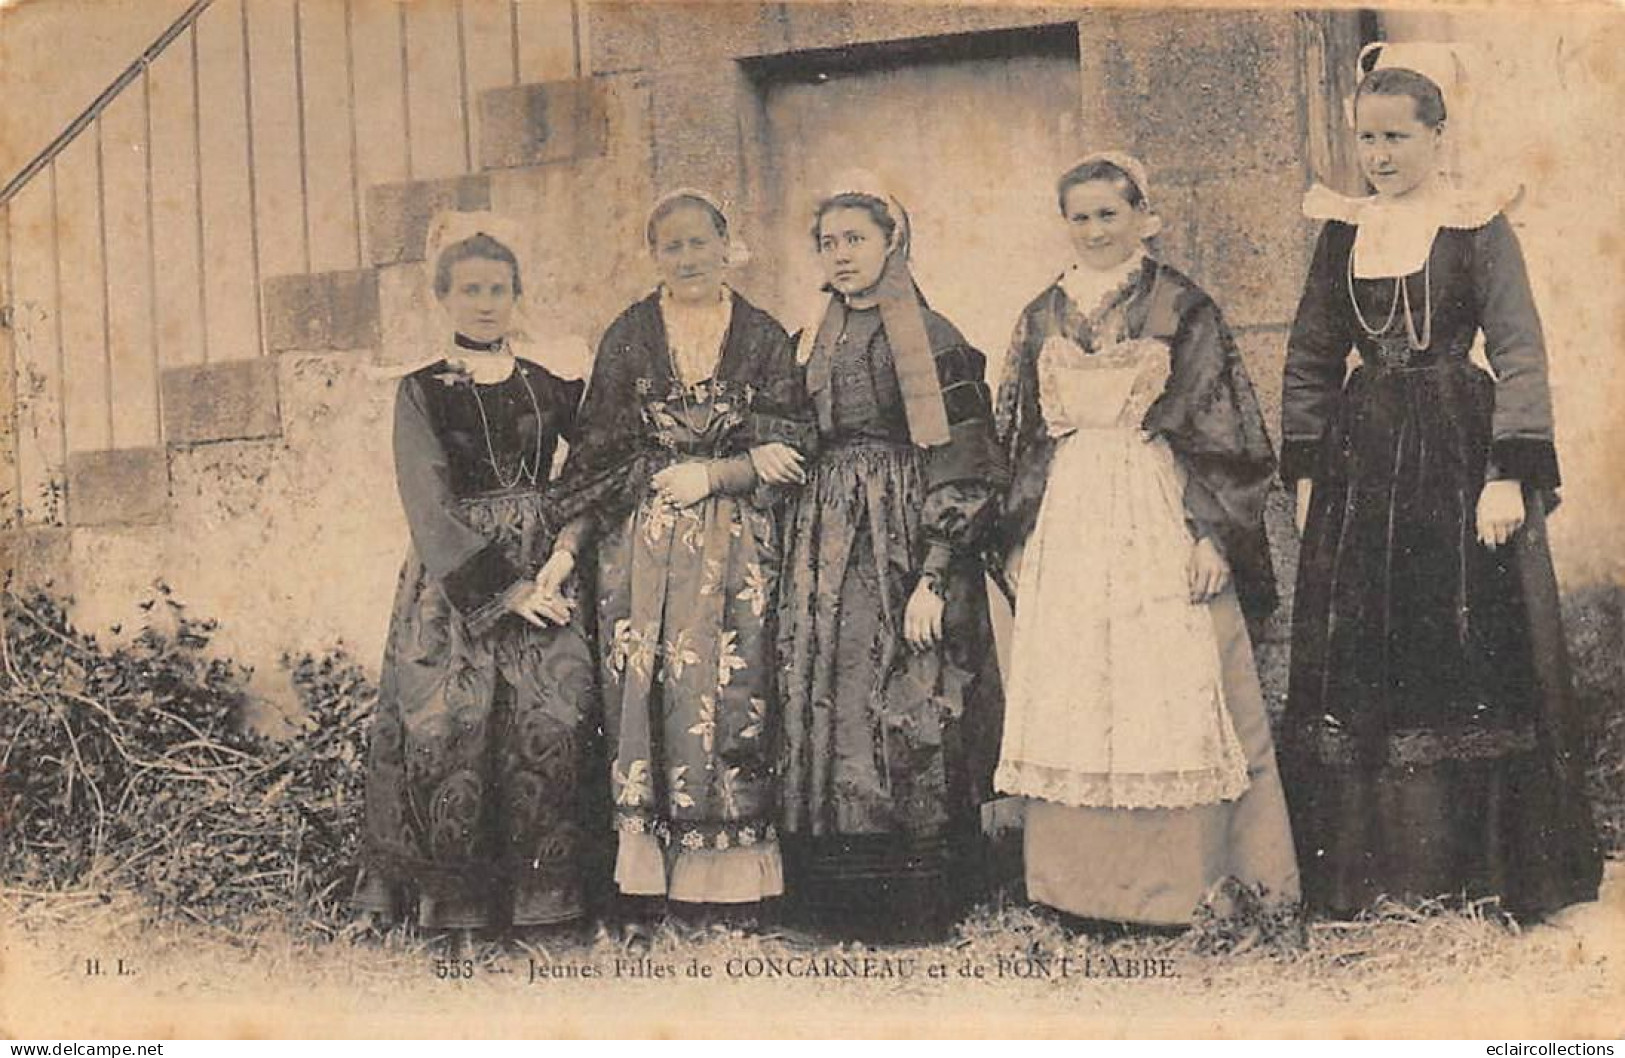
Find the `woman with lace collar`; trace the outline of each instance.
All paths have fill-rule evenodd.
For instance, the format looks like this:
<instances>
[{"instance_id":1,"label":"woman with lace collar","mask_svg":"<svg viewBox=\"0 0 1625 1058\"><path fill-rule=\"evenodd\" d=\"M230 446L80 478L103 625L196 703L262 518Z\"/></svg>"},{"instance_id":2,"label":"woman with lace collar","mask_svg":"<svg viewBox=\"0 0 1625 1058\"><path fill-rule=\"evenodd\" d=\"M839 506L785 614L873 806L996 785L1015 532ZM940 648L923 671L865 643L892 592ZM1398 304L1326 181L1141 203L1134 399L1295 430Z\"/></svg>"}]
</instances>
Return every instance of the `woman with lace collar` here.
<instances>
[{"instance_id":1,"label":"woman with lace collar","mask_svg":"<svg viewBox=\"0 0 1625 1058\"><path fill-rule=\"evenodd\" d=\"M1376 194L1349 199L1317 186L1305 199L1305 213L1323 223L1288 345L1283 396L1283 479L1297 493L1301 546L1283 763L1310 904L1336 914L1353 914L1380 895L1493 897L1510 913L1536 915L1595 895L1601 864L1583 791L1584 739L1572 696L1545 525L1559 482L1544 342L1519 243L1503 210L1511 196L1462 189L1439 172L1448 145L1446 112L1464 97L1461 57L1447 46L1392 44L1367 48L1354 107L1360 165ZM1469 359L1479 334L1490 371ZM1351 349L1360 362L1346 374Z\"/></svg>"},{"instance_id":2,"label":"woman with lace collar","mask_svg":"<svg viewBox=\"0 0 1625 1058\"><path fill-rule=\"evenodd\" d=\"M1001 377L997 424L1014 480L1004 509L1005 577L1016 603L998 790L1025 798L1025 869L1028 898L1078 918L1174 927L1188 925L1214 884L1231 877L1290 911L1298 899L1297 869L1264 704L1242 610L1262 619L1276 602L1261 512L1275 463L1254 392L1218 307L1194 282L1145 251L1158 226L1143 165L1130 156L1104 151L1062 174L1056 193L1078 260L1022 312Z\"/></svg>"},{"instance_id":3,"label":"woman with lace collar","mask_svg":"<svg viewBox=\"0 0 1625 1058\"><path fill-rule=\"evenodd\" d=\"M453 932L464 944L475 929L545 927L576 919L584 911L581 749L591 705L592 660L571 600L533 582L553 528L571 516L571 504L547 489L557 447L576 434L576 411L584 387L512 352L523 282L516 235L504 219L481 213L442 214L431 227L428 252L435 294L451 327L444 345L405 369L397 387L393 438L397 484L411 538L391 617L368 759L363 878L356 903L368 913Z\"/></svg>"},{"instance_id":4,"label":"woman with lace collar","mask_svg":"<svg viewBox=\"0 0 1625 1058\"><path fill-rule=\"evenodd\" d=\"M783 894L783 869L773 814L777 799L772 740L777 720L771 628L780 569L778 506L799 481L816 436L789 340L780 323L723 282L727 269L743 260L722 203L703 190L682 188L659 199L648 216L644 236L661 281L653 292L621 312L601 338L582 415L582 435L566 466L566 482L609 476L616 481L613 499L563 532L543 579L566 577L578 562L596 567L596 620L616 845L614 882L634 933L668 910L691 924L717 917L747 925L763 902Z\"/></svg>"}]
</instances>

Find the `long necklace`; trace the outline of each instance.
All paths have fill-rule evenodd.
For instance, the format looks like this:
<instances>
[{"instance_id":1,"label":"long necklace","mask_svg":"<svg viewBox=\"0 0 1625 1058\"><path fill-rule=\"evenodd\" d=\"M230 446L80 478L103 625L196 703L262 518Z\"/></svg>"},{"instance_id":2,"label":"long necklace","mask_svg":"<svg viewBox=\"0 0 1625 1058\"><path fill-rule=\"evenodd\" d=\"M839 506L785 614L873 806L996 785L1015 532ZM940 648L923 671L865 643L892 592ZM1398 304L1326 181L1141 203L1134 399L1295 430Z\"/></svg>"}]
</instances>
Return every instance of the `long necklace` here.
<instances>
[{"instance_id":1,"label":"long necklace","mask_svg":"<svg viewBox=\"0 0 1625 1058\"><path fill-rule=\"evenodd\" d=\"M527 478L532 486L536 485L541 471L542 435L542 416L539 402L524 371L515 363L514 368L529 398L535 417L535 437L534 460L528 465L522 454L515 472L511 480L504 476L496 454L488 416L479 389L479 384L470 379L470 389L474 396L481 423L489 461L499 487L504 490L512 489Z\"/></svg>"},{"instance_id":2,"label":"long necklace","mask_svg":"<svg viewBox=\"0 0 1625 1058\"><path fill-rule=\"evenodd\" d=\"M1373 340L1387 335L1397 317L1402 301L1404 306L1406 332L1409 346L1414 352L1423 350L1431 346L1432 322L1431 279L1431 253L1424 263L1424 311L1421 336L1417 333L1407 277L1395 277L1393 294L1387 316L1381 327L1373 328L1364 316L1355 293L1353 256L1350 252L1346 270L1346 287L1350 303L1359 326Z\"/></svg>"}]
</instances>

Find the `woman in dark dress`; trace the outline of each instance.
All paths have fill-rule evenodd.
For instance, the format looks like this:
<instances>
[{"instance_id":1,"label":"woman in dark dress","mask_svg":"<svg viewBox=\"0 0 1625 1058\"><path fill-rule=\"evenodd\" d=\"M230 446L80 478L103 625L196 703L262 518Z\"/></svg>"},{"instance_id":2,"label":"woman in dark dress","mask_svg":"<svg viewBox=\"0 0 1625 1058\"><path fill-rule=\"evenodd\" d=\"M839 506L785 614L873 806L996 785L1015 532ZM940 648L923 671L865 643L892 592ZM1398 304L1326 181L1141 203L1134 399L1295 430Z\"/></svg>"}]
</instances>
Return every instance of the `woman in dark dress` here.
<instances>
[{"instance_id":1,"label":"woman in dark dress","mask_svg":"<svg viewBox=\"0 0 1625 1058\"><path fill-rule=\"evenodd\" d=\"M497 218L454 214L437 225L434 290L456 330L440 358L400 379L394 424L395 472L412 539L393 609L367 766L363 880L356 903L365 911L467 936L467 931L496 926L540 926L568 921L583 912L580 800L584 722L591 704L592 664L587 640L571 619L571 601L536 586L537 560L563 516L543 493L559 439L573 436L582 386L508 352L508 334L521 281L516 255L491 232L504 227Z\"/></svg>"},{"instance_id":2,"label":"woman in dark dress","mask_svg":"<svg viewBox=\"0 0 1625 1058\"><path fill-rule=\"evenodd\" d=\"M1497 896L1506 911L1531 916L1595 897L1601 863L1583 790L1584 730L1572 696L1545 525L1559 479L1542 334L1517 239L1501 208L1507 197L1473 196L1452 187L1437 173L1447 109L1443 91L1455 62L1415 46L1392 45L1356 91L1360 163L1377 194L1352 200L1318 187L1306 198L1306 214L1324 221L1289 343L1284 386L1282 476L1297 491L1303 540L1297 591L1283 769L1309 905L1341 916L1357 912L1377 897ZM1492 375L1469 361L1469 351L1481 331ZM1361 361L1345 381L1345 361L1353 348Z\"/></svg>"},{"instance_id":3,"label":"woman in dark dress","mask_svg":"<svg viewBox=\"0 0 1625 1058\"><path fill-rule=\"evenodd\" d=\"M897 202L867 181L856 181L820 203L814 235L832 294L822 320L801 335L800 354L818 417L821 453L790 514L779 635L783 693L783 812L790 891L809 925L870 940L941 938L958 919L975 885L980 803L989 798L1000 730L1001 697L980 554L1002 476L982 358L947 320L926 306L909 273L909 218Z\"/></svg>"},{"instance_id":4,"label":"woman in dark dress","mask_svg":"<svg viewBox=\"0 0 1625 1058\"><path fill-rule=\"evenodd\" d=\"M616 835L615 884L646 913L670 909L691 920L713 911L737 921L752 918L756 905L783 892L783 870L773 815L778 795L771 741L776 725L771 603L777 594L782 555L776 511L785 486L801 480L802 455L816 439L787 334L775 320L722 282L730 248L728 223L720 205L705 192L685 188L663 198L651 213L645 235L663 282L613 321L601 340L582 414L582 435L567 465L566 480L607 475L617 479L616 501L581 519L561 536L549 574L565 576L589 549L596 560L596 622Z\"/></svg>"}]
</instances>

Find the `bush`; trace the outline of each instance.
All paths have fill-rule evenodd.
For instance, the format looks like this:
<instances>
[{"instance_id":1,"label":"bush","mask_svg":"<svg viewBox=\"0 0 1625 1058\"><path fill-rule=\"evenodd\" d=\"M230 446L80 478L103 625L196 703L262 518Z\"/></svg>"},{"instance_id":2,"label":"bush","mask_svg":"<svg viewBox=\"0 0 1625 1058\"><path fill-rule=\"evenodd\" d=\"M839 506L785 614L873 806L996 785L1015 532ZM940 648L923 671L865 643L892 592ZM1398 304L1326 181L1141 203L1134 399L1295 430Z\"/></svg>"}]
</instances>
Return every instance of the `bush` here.
<instances>
[{"instance_id":1,"label":"bush","mask_svg":"<svg viewBox=\"0 0 1625 1058\"><path fill-rule=\"evenodd\" d=\"M0 794L0 873L28 884L53 888L118 885L133 888L165 912L229 923L267 914L292 915L326 929L338 918L352 873L360 818L364 726L375 694L358 668L342 651L284 659L305 710L304 724L291 738L271 740L241 726L249 670L207 654L215 623L193 617L161 586L141 632L125 645L107 648L71 627L64 602L45 594L0 593L4 669L0 676Z\"/></svg>"}]
</instances>

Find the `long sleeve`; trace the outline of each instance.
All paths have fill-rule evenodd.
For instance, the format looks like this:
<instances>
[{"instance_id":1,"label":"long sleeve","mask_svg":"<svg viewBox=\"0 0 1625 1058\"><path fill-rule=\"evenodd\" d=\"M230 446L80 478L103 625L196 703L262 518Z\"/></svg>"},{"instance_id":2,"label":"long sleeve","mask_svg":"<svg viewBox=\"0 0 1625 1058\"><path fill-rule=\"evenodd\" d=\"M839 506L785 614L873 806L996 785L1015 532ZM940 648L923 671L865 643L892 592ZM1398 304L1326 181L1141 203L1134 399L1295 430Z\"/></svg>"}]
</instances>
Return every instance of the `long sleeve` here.
<instances>
[{"instance_id":1,"label":"long sleeve","mask_svg":"<svg viewBox=\"0 0 1625 1058\"><path fill-rule=\"evenodd\" d=\"M1353 229L1331 221L1321 228L1288 342L1283 382L1281 478L1289 483L1313 475L1314 465L1332 407L1343 383L1347 359L1354 342L1346 289L1347 254L1351 252Z\"/></svg>"},{"instance_id":2,"label":"long sleeve","mask_svg":"<svg viewBox=\"0 0 1625 1058\"><path fill-rule=\"evenodd\" d=\"M556 490L573 513L555 538L555 550L566 550L579 556L593 541L605 515L602 504L624 498L634 476L630 463L638 447L637 398L631 383L629 326L624 316L611 325L599 343L586 391L576 418L570 452Z\"/></svg>"},{"instance_id":3,"label":"long sleeve","mask_svg":"<svg viewBox=\"0 0 1625 1058\"><path fill-rule=\"evenodd\" d=\"M1003 463L995 440L991 394L985 381L985 357L969 345L961 344L936 354L936 364L951 435L948 444L928 450L922 530L926 542L921 571L935 575L945 574L955 555L979 551L997 514L997 491L1004 483Z\"/></svg>"},{"instance_id":4,"label":"long sleeve","mask_svg":"<svg viewBox=\"0 0 1625 1058\"><path fill-rule=\"evenodd\" d=\"M783 488L761 485L750 451L769 444L785 444L810 460L816 454L818 434L815 415L790 339L781 326L764 313L754 309L747 331L750 348L752 403L744 426L735 439L743 452L713 460L707 465L715 492L736 495L758 492L756 503L767 507L783 496Z\"/></svg>"},{"instance_id":5,"label":"long sleeve","mask_svg":"<svg viewBox=\"0 0 1625 1058\"><path fill-rule=\"evenodd\" d=\"M1036 524L1055 447L1044 426L1039 383L1036 370L1037 350L1043 337L1033 319L1039 309L1036 304L1023 311L1015 327L1001 376L995 411L995 430L999 450L1009 474L1009 485L1002 498L998 548L1007 553L1026 540ZM1047 292L1045 298L1057 296Z\"/></svg>"},{"instance_id":6,"label":"long sleeve","mask_svg":"<svg viewBox=\"0 0 1625 1058\"><path fill-rule=\"evenodd\" d=\"M410 377L401 381L396 398L393 439L397 484L416 554L458 610L470 615L501 605L508 593L527 578L506 558L499 547L458 516L446 453L434 430L420 381Z\"/></svg>"},{"instance_id":7,"label":"long sleeve","mask_svg":"<svg viewBox=\"0 0 1625 1058\"><path fill-rule=\"evenodd\" d=\"M1554 488L1561 484L1553 440L1553 419L1545 348L1541 325L1517 237L1505 216L1498 213L1488 224L1474 232L1472 261L1486 354L1496 379L1489 478L1516 479L1536 488Z\"/></svg>"},{"instance_id":8,"label":"long sleeve","mask_svg":"<svg viewBox=\"0 0 1625 1058\"><path fill-rule=\"evenodd\" d=\"M753 446L776 442L787 444L809 459L817 452L818 432L815 411L806 386L804 374L795 359L795 347L790 338L776 323L764 318L760 326L764 333L755 355L758 368L754 379L755 395L745 437L746 444Z\"/></svg>"},{"instance_id":9,"label":"long sleeve","mask_svg":"<svg viewBox=\"0 0 1625 1058\"><path fill-rule=\"evenodd\" d=\"M1251 615L1269 611L1277 601L1274 574L1263 526L1263 510L1276 464L1257 397L1233 338L1214 302L1193 286L1169 297L1170 283L1158 293L1169 305L1151 310L1152 320L1169 320L1170 377L1167 386L1142 419L1142 428L1165 439L1187 473L1183 501L1187 521L1197 538L1210 538L1221 548L1234 571L1244 607ZM1166 324L1152 325L1152 334L1169 329Z\"/></svg>"}]
</instances>

